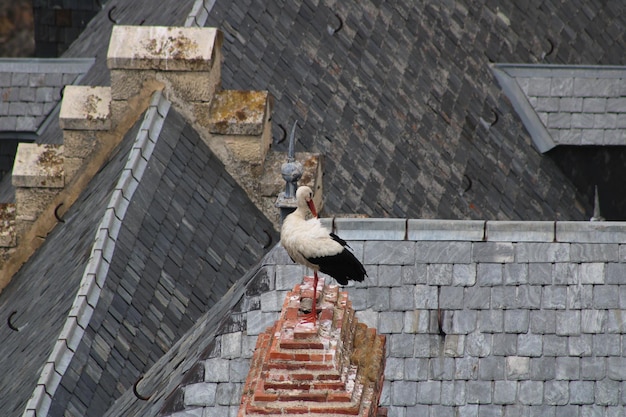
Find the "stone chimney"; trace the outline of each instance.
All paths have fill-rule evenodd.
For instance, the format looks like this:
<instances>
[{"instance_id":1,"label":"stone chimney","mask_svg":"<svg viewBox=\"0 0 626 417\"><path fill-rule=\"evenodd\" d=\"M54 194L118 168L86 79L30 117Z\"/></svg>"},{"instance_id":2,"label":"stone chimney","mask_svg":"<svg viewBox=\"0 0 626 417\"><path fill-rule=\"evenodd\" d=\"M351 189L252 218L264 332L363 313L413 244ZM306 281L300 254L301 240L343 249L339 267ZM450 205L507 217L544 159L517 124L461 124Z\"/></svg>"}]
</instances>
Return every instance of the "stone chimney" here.
<instances>
[{"instance_id":1,"label":"stone chimney","mask_svg":"<svg viewBox=\"0 0 626 417\"><path fill-rule=\"evenodd\" d=\"M16 221L17 235L18 241L38 218L60 191L64 188L65 182L64 159L63 155L64 145L58 145L27 143L19 143L12 174L12 183L15 189Z\"/></svg>"},{"instance_id":2,"label":"stone chimney","mask_svg":"<svg viewBox=\"0 0 626 417\"><path fill-rule=\"evenodd\" d=\"M103 133L111 130L111 87L71 86L67 85L65 89L59 117L60 126L63 130L64 146L64 167L67 181L75 174L98 147Z\"/></svg>"},{"instance_id":3,"label":"stone chimney","mask_svg":"<svg viewBox=\"0 0 626 417\"><path fill-rule=\"evenodd\" d=\"M333 415L378 416L386 415L386 410L378 407L383 385L385 354L385 335L377 335L376 330L357 321L346 292L340 292L337 285L324 286L324 279L320 277L318 294L321 294L320 312L318 321L314 324L302 320L301 302L310 300L313 293L313 278L305 277L304 284L299 284L287 295L278 321L259 336L244 388L238 417L265 415Z\"/></svg>"},{"instance_id":4,"label":"stone chimney","mask_svg":"<svg viewBox=\"0 0 626 417\"><path fill-rule=\"evenodd\" d=\"M115 26L112 31L107 57L107 62L111 75L113 119L123 112L128 105L128 99L137 94L145 83L156 82L164 85L164 96L175 103L181 112L189 116L193 113L190 105L197 103L210 103L216 91L220 90L221 78L221 55L222 33L214 28L206 28L123 26Z\"/></svg>"}]
</instances>

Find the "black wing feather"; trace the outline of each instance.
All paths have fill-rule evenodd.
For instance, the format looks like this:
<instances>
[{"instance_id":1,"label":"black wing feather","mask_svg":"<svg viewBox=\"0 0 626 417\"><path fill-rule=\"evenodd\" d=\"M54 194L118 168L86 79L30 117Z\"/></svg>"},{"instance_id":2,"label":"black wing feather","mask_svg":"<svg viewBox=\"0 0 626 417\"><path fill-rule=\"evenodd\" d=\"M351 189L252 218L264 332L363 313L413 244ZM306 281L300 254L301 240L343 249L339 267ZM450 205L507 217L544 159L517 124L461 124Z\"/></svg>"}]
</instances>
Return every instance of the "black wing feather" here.
<instances>
[{"instance_id":1,"label":"black wing feather","mask_svg":"<svg viewBox=\"0 0 626 417\"><path fill-rule=\"evenodd\" d=\"M347 285L349 280L362 282L367 274L365 268L349 249L345 249L349 246L346 241L331 232L330 237L345 247L339 254L329 256L305 258L311 263L319 266L320 271L336 279L339 284L343 285Z\"/></svg>"}]
</instances>

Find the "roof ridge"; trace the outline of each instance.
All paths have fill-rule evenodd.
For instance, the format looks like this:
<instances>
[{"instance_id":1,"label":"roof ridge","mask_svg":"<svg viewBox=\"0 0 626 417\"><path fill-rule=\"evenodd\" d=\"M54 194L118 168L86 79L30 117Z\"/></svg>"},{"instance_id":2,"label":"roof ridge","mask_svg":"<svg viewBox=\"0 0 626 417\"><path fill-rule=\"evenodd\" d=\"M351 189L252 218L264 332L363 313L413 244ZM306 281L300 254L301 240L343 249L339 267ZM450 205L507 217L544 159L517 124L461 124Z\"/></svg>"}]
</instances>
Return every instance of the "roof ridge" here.
<instances>
[{"instance_id":1,"label":"roof ridge","mask_svg":"<svg viewBox=\"0 0 626 417\"><path fill-rule=\"evenodd\" d=\"M451 241L546 242L571 243L622 243L626 237L626 222L603 221L599 222L554 220L550 221L470 220L379 218L355 218L334 217L321 220L325 225L341 235L345 240L393 240L426 241L434 240Z\"/></svg>"},{"instance_id":2,"label":"roof ridge","mask_svg":"<svg viewBox=\"0 0 626 417\"><path fill-rule=\"evenodd\" d=\"M105 280L120 228L130 201L143 175L171 104L163 96L159 90L153 96L121 175L113 191L103 217L98 227L90 255L77 293L64 325L51 353L46 361L34 391L25 408L23 416L47 415L53 397L77 349L96 307Z\"/></svg>"}]
</instances>

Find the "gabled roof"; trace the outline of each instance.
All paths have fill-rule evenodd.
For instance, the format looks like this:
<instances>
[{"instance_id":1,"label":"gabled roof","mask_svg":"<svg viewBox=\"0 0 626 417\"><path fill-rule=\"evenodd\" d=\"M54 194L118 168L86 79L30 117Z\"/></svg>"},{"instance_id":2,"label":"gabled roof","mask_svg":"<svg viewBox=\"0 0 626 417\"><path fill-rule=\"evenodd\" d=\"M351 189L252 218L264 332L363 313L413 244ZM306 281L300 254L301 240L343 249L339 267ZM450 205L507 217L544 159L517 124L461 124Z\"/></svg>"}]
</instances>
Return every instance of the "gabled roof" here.
<instances>
[{"instance_id":1,"label":"gabled roof","mask_svg":"<svg viewBox=\"0 0 626 417\"><path fill-rule=\"evenodd\" d=\"M11 318L16 327L30 324L16 332L3 326L2 374L9 374L20 364L19 384L3 379L0 409L8 416L20 416L27 409L43 415L68 412L85 416L100 416L117 396L130 387L149 366L166 352L208 308L220 300L230 287L278 238L271 224L254 206L189 124L157 93L143 119L129 131L114 158L96 177L42 246L23 267L0 296L0 310L17 312ZM55 258L53 265L43 266Z\"/></svg>"},{"instance_id":2,"label":"gabled roof","mask_svg":"<svg viewBox=\"0 0 626 417\"><path fill-rule=\"evenodd\" d=\"M621 347L626 328L621 317L626 307L622 283L626 265L621 243L626 235L626 223L459 221L409 219L392 223L385 219L326 219L328 225L341 237L350 236L350 244L369 272L365 281L345 287L358 319L387 337L387 356L381 406L388 407L390 415L528 415L538 410L541 415L588 415L601 411L613 417L624 412L622 392L626 377L626 357ZM262 332L277 319L287 291L301 281L306 269L291 262L281 246L276 247L212 310L201 318L189 333L147 372L140 385L142 395L151 394L150 401L138 400L129 389L109 410L106 415L218 416L236 415L258 333ZM386 229L387 238L378 234Z\"/></svg>"},{"instance_id":3,"label":"gabled roof","mask_svg":"<svg viewBox=\"0 0 626 417\"><path fill-rule=\"evenodd\" d=\"M0 59L0 139L27 140L37 140L50 123L58 118L58 106L61 100L63 87L67 85L78 84L94 62L94 58L66 58L62 59Z\"/></svg>"},{"instance_id":4,"label":"gabled roof","mask_svg":"<svg viewBox=\"0 0 626 417\"><path fill-rule=\"evenodd\" d=\"M626 145L626 67L610 66L583 66L496 64L493 68L494 73L531 136L535 147L541 152L546 152L558 145Z\"/></svg>"}]
</instances>

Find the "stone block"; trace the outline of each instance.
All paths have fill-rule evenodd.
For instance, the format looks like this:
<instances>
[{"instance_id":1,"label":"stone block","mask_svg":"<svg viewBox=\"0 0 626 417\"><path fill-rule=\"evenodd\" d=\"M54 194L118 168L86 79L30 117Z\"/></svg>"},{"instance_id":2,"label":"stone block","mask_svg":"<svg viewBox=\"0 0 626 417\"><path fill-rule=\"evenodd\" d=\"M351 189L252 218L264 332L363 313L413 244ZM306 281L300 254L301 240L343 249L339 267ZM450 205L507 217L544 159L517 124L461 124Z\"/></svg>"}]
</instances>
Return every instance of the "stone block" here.
<instances>
[{"instance_id":1,"label":"stone block","mask_svg":"<svg viewBox=\"0 0 626 417\"><path fill-rule=\"evenodd\" d=\"M441 404L445 406L459 406L465 404L465 381L443 381L441 385Z\"/></svg>"},{"instance_id":2,"label":"stone block","mask_svg":"<svg viewBox=\"0 0 626 417\"><path fill-rule=\"evenodd\" d=\"M271 111L270 101L270 94L266 91L254 91L224 90L214 94L210 104L206 126L211 134L243 136L258 136L262 134L264 129L264 125Z\"/></svg>"},{"instance_id":3,"label":"stone block","mask_svg":"<svg viewBox=\"0 0 626 417\"><path fill-rule=\"evenodd\" d=\"M426 241L431 240L440 241L482 241L484 237L484 230L485 222L477 220L446 220L414 219L408 219L408 240Z\"/></svg>"},{"instance_id":4,"label":"stone block","mask_svg":"<svg viewBox=\"0 0 626 417\"><path fill-rule=\"evenodd\" d=\"M561 406L567 404L569 400L569 383L566 381L547 381L544 385L544 402L549 405L556 405Z\"/></svg>"},{"instance_id":5,"label":"stone block","mask_svg":"<svg viewBox=\"0 0 626 417\"><path fill-rule=\"evenodd\" d=\"M576 357L556 357L555 378L557 380L576 380L580 378L580 358Z\"/></svg>"},{"instance_id":6,"label":"stone block","mask_svg":"<svg viewBox=\"0 0 626 417\"><path fill-rule=\"evenodd\" d=\"M418 242L416 244L416 261L420 263L444 263L467 264L471 263L471 249L472 247L470 242Z\"/></svg>"},{"instance_id":7,"label":"stone block","mask_svg":"<svg viewBox=\"0 0 626 417\"><path fill-rule=\"evenodd\" d=\"M597 243L623 243L626 239L626 222L579 222L557 221L556 230L557 235L556 237L558 242Z\"/></svg>"},{"instance_id":8,"label":"stone block","mask_svg":"<svg viewBox=\"0 0 626 417\"><path fill-rule=\"evenodd\" d=\"M111 127L111 87L94 87L69 85L65 87L59 117L59 123L61 128L65 130L109 130Z\"/></svg>"},{"instance_id":9,"label":"stone block","mask_svg":"<svg viewBox=\"0 0 626 417\"><path fill-rule=\"evenodd\" d=\"M82 131L66 130L63 132L64 152L64 157L69 158L78 158L83 159L89 156L98 144L99 134L95 131Z\"/></svg>"},{"instance_id":10,"label":"stone block","mask_svg":"<svg viewBox=\"0 0 626 417\"><path fill-rule=\"evenodd\" d=\"M167 71L210 71L214 64L218 63L215 58L221 47L223 37L221 32L215 28L193 27L134 26L117 25L113 27L107 55L107 66L112 69L152 70Z\"/></svg>"},{"instance_id":11,"label":"stone block","mask_svg":"<svg viewBox=\"0 0 626 417\"><path fill-rule=\"evenodd\" d=\"M594 381L570 381L570 404L582 405L583 404L594 404Z\"/></svg>"},{"instance_id":12,"label":"stone block","mask_svg":"<svg viewBox=\"0 0 626 417\"><path fill-rule=\"evenodd\" d=\"M588 334L576 336L570 336L568 342L568 354L572 356L577 356L579 357L588 356L596 352L593 352L592 343L592 335Z\"/></svg>"},{"instance_id":13,"label":"stone block","mask_svg":"<svg viewBox=\"0 0 626 417\"><path fill-rule=\"evenodd\" d=\"M12 176L12 183L15 188L40 188L53 189L64 188L63 151L63 145L56 145L29 143L19 143L17 153L15 159Z\"/></svg>"},{"instance_id":14,"label":"stone block","mask_svg":"<svg viewBox=\"0 0 626 417\"><path fill-rule=\"evenodd\" d=\"M526 357L518 356L510 356L506 358L506 378L509 380L519 380L528 379L530 376L530 358Z\"/></svg>"},{"instance_id":15,"label":"stone block","mask_svg":"<svg viewBox=\"0 0 626 417\"><path fill-rule=\"evenodd\" d=\"M502 284L503 278L503 269L502 264L498 263L482 263L478 264L477 275L477 281L478 285L483 286L498 286Z\"/></svg>"},{"instance_id":16,"label":"stone block","mask_svg":"<svg viewBox=\"0 0 626 417\"><path fill-rule=\"evenodd\" d=\"M210 103L214 96L221 88L221 65L216 65L210 72L198 71L199 72L177 71L158 71L155 78L159 83L163 83L166 87L166 92L173 95L179 100L188 103ZM221 60L218 55L216 62ZM204 109L204 106L199 107Z\"/></svg>"},{"instance_id":17,"label":"stone block","mask_svg":"<svg viewBox=\"0 0 626 417\"><path fill-rule=\"evenodd\" d=\"M518 383L515 381L495 381L494 386L493 399L493 403L502 405L513 404L516 402L517 391L517 387Z\"/></svg>"},{"instance_id":18,"label":"stone block","mask_svg":"<svg viewBox=\"0 0 626 417\"><path fill-rule=\"evenodd\" d=\"M184 389L184 403L186 407L201 406L211 406L215 404L217 384L213 383L197 383L188 385Z\"/></svg>"},{"instance_id":19,"label":"stone block","mask_svg":"<svg viewBox=\"0 0 626 417\"><path fill-rule=\"evenodd\" d=\"M537 381L522 381L519 386L518 393L519 403L526 405L539 405L543 403L543 382Z\"/></svg>"},{"instance_id":20,"label":"stone block","mask_svg":"<svg viewBox=\"0 0 626 417\"><path fill-rule=\"evenodd\" d=\"M84 163L84 159L82 158L64 157L64 168L66 179L67 181L71 180L74 176L80 169Z\"/></svg>"},{"instance_id":21,"label":"stone block","mask_svg":"<svg viewBox=\"0 0 626 417\"><path fill-rule=\"evenodd\" d=\"M343 238L347 240L404 240L406 228L406 220L402 219L377 219L355 218L335 218L335 225L337 233ZM415 242L405 242L402 246L394 242L393 247L404 253L404 246L411 251L407 254L410 258L410 264L414 263L415 257ZM378 242L374 242L375 247L381 247L385 243L379 244Z\"/></svg>"},{"instance_id":22,"label":"stone block","mask_svg":"<svg viewBox=\"0 0 626 417\"><path fill-rule=\"evenodd\" d=\"M0 247L6 248L9 247L14 247L16 244L16 230L15 226L16 214L16 206L12 203L0 203Z\"/></svg>"},{"instance_id":23,"label":"stone block","mask_svg":"<svg viewBox=\"0 0 626 417\"><path fill-rule=\"evenodd\" d=\"M488 241L517 242L554 242L554 222L548 221L486 221L486 236Z\"/></svg>"},{"instance_id":24,"label":"stone block","mask_svg":"<svg viewBox=\"0 0 626 417\"><path fill-rule=\"evenodd\" d=\"M474 242L472 250L472 259L476 262L488 262L499 263L514 262L514 247L513 243L507 242Z\"/></svg>"},{"instance_id":25,"label":"stone block","mask_svg":"<svg viewBox=\"0 0 626 417\"><path fill-rule=\"evenodd\" d=\"M452 281L452 264L432 264L427 266L427 281L429 285L440 286L447 286L451 285Z\"/></svg>"},{"instance_id":26,"label":"stone block","mask_svg":"<svg viewBox=\"0 0 626 417\"><path fill-rule=\"evenodd\" d=\"M124 102L128 99L139 94L145 84L156 79L157 72L154 70L137 71L139 70L129 70L111 69L110 73L111 81L111 97L112 101L111 106L111 111L113 118L117 120L118 113L115 110L115 104L120 101ZM129 104L123 103L127 106ZM119 108L119 103L117 103Z\"/></svg>"},{"instance_id":27,"label":"stone block","mask_svg":"<svg viewBox=\"0 0 626 417\"><path fill-rule=\"evenodd\" d=\"M606 357L597 357L593 356L591 357L587 357L581 358L580 363L580 378L584 380L603 380L606 375Z\"/></svg>"},{"instance_id":28,"label":"stone block","mask_svg":"<svg viewBox=\"0 0 626 417\"><path fill-rule=\"evenodd\" d=\"M517 352L519 356L537 357L542 355L543 341L543 337L538 334L528 333L518 334L518 343Z\"/></svg>"},{"instance_id":29,"label":"stone block","mask_svg":"<svg viewBox=\"0 0 626 417\"><path fill-rule=\"evenodd\" d=\"M555 357L538 357L530 359L530 380L539 380L541 381L552 380L555 378L555 367L556 361Z\"/></svg>"},{"instance_id":30,"label":"stone block","mask_svg":"<svg viewBox=\"0 0 626 417\"><path fill-rule=\"evenodd\" d=\"M453 270L452 285L459 286L474 286L476 282L476 264L453 264Z\"/></svg>"},{"instance_id":31,"label":"stone block","mask_svg":"<svg viewBox=\"0 0 626 417\"><path fill-rule=\"evenodd\" d=\"M466 399L468 404L488 404L492 402L492 396L491 381L468 381L466 384Z\"/></svg>"},{"instance_id":32,"label":"stone block","mask_svg":"<svg viewBox=\"0 0 626 417\"><path fill-rule=\"evenodd\" d=\"M529 310L506 310L504 313L504 331L508 333L524 333L528 332L529 318Z\"/></svg>"}]
</instances>

